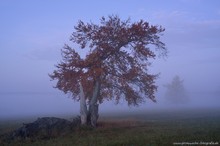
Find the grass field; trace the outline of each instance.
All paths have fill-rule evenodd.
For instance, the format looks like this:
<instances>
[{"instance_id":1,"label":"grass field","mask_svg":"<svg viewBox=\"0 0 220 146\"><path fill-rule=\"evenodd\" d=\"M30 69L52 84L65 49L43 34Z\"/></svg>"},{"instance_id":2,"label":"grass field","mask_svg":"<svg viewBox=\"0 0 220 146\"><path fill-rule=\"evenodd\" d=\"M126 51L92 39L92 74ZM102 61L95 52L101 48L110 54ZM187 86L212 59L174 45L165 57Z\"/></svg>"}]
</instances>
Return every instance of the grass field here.
<instances>
[{"instance_id":1,"label":"grass field","mask_svg":"<svg viewBox=\"0 0 220 146\"><path fill-rule=\"evenodd\" d=\"M32 141L29 139L22 141L14 141L10 143L4 143L0 141L0 145L23 146L158 146L183 145L188 145L206 145L220 145L220 110L214 109L210 110L205 109L201 110L190 110L168 111L153 111L130 113L114 113L104 114L100 115L98 126L95 130L87 127L78 128L69 134L50 139L44 140L38 140ZM20 126L19 122L12 121L7 123L3 122L0 125L0 129L1 133L7 132L16 128Z\"/></svg>"}]
</instances>

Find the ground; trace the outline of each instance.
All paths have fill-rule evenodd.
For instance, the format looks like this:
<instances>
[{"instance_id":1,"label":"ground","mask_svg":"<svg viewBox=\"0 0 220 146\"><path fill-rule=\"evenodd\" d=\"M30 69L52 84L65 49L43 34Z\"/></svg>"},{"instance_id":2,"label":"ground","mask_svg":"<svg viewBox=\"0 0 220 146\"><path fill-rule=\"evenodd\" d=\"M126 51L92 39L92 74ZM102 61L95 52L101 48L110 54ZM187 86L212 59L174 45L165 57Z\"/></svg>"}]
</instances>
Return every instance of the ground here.
<instances>
[{"instance_id":1,"label":"ground","mask_svg":"<svg viewBox=\"0 0 220 146\"><path fill-rule=\"evenodd\" d=\"M142 111L134 113L127 113L123 112L119 114L114 113L110 113L107 115L101 114L99 120L98 127L94 129L87 127L83 127L75 129L72 133L54 138L49 139L45 140L37 140L33 141L29 139L21 141L14 141L10 143L5 143L0 140L0 145L4 145L29 146L29 145L36 146L72 146L76 145L85 146L150 146L162 146L179 145L183 144L200 145L220 145L220 109L198 109L196 110L190 110L168 111ZM0 125L0 134L14 129L20 125L17 123L13 124L13 121L11 124L2 122Z\"/></svg>"}]
</instances>

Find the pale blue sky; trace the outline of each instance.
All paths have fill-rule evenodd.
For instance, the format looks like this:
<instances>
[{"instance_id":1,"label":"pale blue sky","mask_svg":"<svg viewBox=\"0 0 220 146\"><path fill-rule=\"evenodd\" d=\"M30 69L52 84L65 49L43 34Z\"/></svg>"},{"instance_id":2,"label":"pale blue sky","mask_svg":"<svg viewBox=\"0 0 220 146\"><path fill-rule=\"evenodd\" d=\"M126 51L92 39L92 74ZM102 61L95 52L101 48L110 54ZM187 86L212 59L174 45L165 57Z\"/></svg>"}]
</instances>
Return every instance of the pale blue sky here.
<instances>
[{"instance_id":1,"label":"pale blue sky","mask_svg":"<svg viewBox=\"0 0 220 146\"><path fill-rule=\"evenodd\" d=\"M156 73L160 72L161 74L158 80L158 85L167 84L176 74L185 80L186 88L191 92L220 92L220 1L218 0L122 0L98 0L94 1L84 0L77 1L69 0L1 0L0 7L0 68L0 117L9 114L16 115L16 111L21 113L26 110L20 110L16 105L18 101L24 104L24 108L28 105L33 105L33 112L38 112L38 107L41 108L42 103L51 103L49 108L44 107L43 110L53 111L57 106L66 109L65 111L78 110L71 107L73 102L52 88L53 82L52 83L47 75L55 69L54 65L61 60L60 50L65 43L71 44L69 38L74 29L74 25L80 20L98 23L100 17L115 14L119 15L123 20L129 17L134 21L143 19L155 25L162 25L166 30L162 39L166 44L169 52L166 60L160 58L154 61L152 66L151 71ZM218 93L218 97L213 97L213 102L220 101ZM163 87L160 87L158 92L163 93ZM36 94L31 98L30 94ZM11 109L12 105L16 107ZM35 101L37 97L38 102ZM21 92L23 96L20 96Z\"/></svg>"}]
</instances>

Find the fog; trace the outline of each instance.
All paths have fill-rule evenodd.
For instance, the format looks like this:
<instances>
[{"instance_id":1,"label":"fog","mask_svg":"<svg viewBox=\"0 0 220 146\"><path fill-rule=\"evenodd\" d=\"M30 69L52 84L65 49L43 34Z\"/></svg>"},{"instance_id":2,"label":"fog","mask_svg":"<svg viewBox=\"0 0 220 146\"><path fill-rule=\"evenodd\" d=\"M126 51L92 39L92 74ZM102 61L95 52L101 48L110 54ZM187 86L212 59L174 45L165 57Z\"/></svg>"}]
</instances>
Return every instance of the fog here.
<instances>
[{"instance_id":1,"label":"fog","mask_svg":"<svg viewBox=\"0 0 220 146\"><path fill-rule=\"evenodd\" d=\"M1 97L0 120L11 119L25 118L29 117L31 118L36 117L34 118L45 116L56 116L60 117L73 116L79 115L79 102L73 100L67 95L65 95L60 92L53 93L13 93L3 94L4 98ZM116 105L114 101L106 101L99 106L100 114L111 113L126 112L131 113L139 111L142 112L156 111L157 112L164 111L168 111L191 110L198 110L205 109L210 110L215 109L219 109L219 93L217 94L212 93L208 92L190 92L190 100L188 103L180 104L173 104L169 102L165 99L163 95L158 95L161 93L157 93L157 103L153 103L152 101L148 100L144 103L139 106L135 107L128 107L126 101L120 101L120 103Z\"/></svg>"},{"instance_id":2,"label":"fog","mask_svg":"<svg viewBox=\"0 0 220 146\"><path fill-rule=\"evenodd\" d=\"M126 112L145 111L177 110L192 109L220 109L220 40L220 11L219 7L220 3L218 0L209 1L201 0L190 1L186 0L166 1L141 1L137 2L132 0L128 3L126 0L119 1L98 1L94 3L86 1L74 2L66 0L58 2L50 1L43 2L22 0L20 1L3 1L0 5L0 16L1 20L0 29L0 112L0 120L14 118L46 116L57 116L74 115L79 114L79 102L72 100L70 96L64 94L53 87L56 82L50 80L48 75L55 69L54 65L58 63L61 59L60 50L66 42L69 44L69 38L74 29L74 26L80 18L82 21L98 23L101 16L106 16L110 14L117 14L123 19L130 17L132 21L143 19L153 24L162 25L166 30L161 39L166 44L168 51L168 57L158 57L152 61L150 72L155 74L160 73L159 78L155 81L159 88L156 94L157 100L156 104L146 98L146 102L137 107L128 107L126 101L121 100L117 106L114 101L106 101L100 105L100 113L126 111ZM189 97L189 102L182 104L173 104L168 102L165 97L166 88L163 88L165 84L170 83L175 75L177 75L184 80L184 86Z\"/></svg>"}]
</instances>

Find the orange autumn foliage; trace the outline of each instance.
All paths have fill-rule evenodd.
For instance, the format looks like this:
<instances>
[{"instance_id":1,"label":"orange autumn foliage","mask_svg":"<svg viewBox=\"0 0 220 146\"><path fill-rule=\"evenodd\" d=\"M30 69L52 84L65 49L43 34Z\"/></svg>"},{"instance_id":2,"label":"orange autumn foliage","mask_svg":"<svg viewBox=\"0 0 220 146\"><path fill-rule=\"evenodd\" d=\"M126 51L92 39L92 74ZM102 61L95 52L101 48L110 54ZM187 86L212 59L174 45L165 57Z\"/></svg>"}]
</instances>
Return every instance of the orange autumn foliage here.
<instances>
[{"instance_id":1,"label":"orange autumn foliage","mask_svg":"<svg viewBox=\"0 0 220 146\"><path fill-rule=\"evenodd\" d=\"M123 98L127 101L128 105L137 105L145 101L146 97L156 102L154 93L158 89L154 82L158 75L149 74L148 69L150 65L149 59L155 59L157 51L161 55L166 56L167 50L164 43L160 41L160 37L165 30L165 29L160 26L149 25L149 23L142 20L134 23L131 23L130 19L123 21L118 16L112 15L107 18L101 17L99 25L91 23L85 23L81 21L74 27L75 29L71 36L70 41L80 45L80 49L88 49L88 53L85 58L81 58L75 49L70 47L69 45L65 45L62 51L62 61L56 66L56 70L49 76L54 80L58 80L55 87L66 93L71 93L74 99L79 99L79 80L80 80L85 90L85 96L88 102L91 98L95 82L99 81L101 85L97 102L102 103L104 99L111 100L116 100L116 102ZM153 49L148 46L153 46L157 49Z\"/></svg>"}]
</instances>

